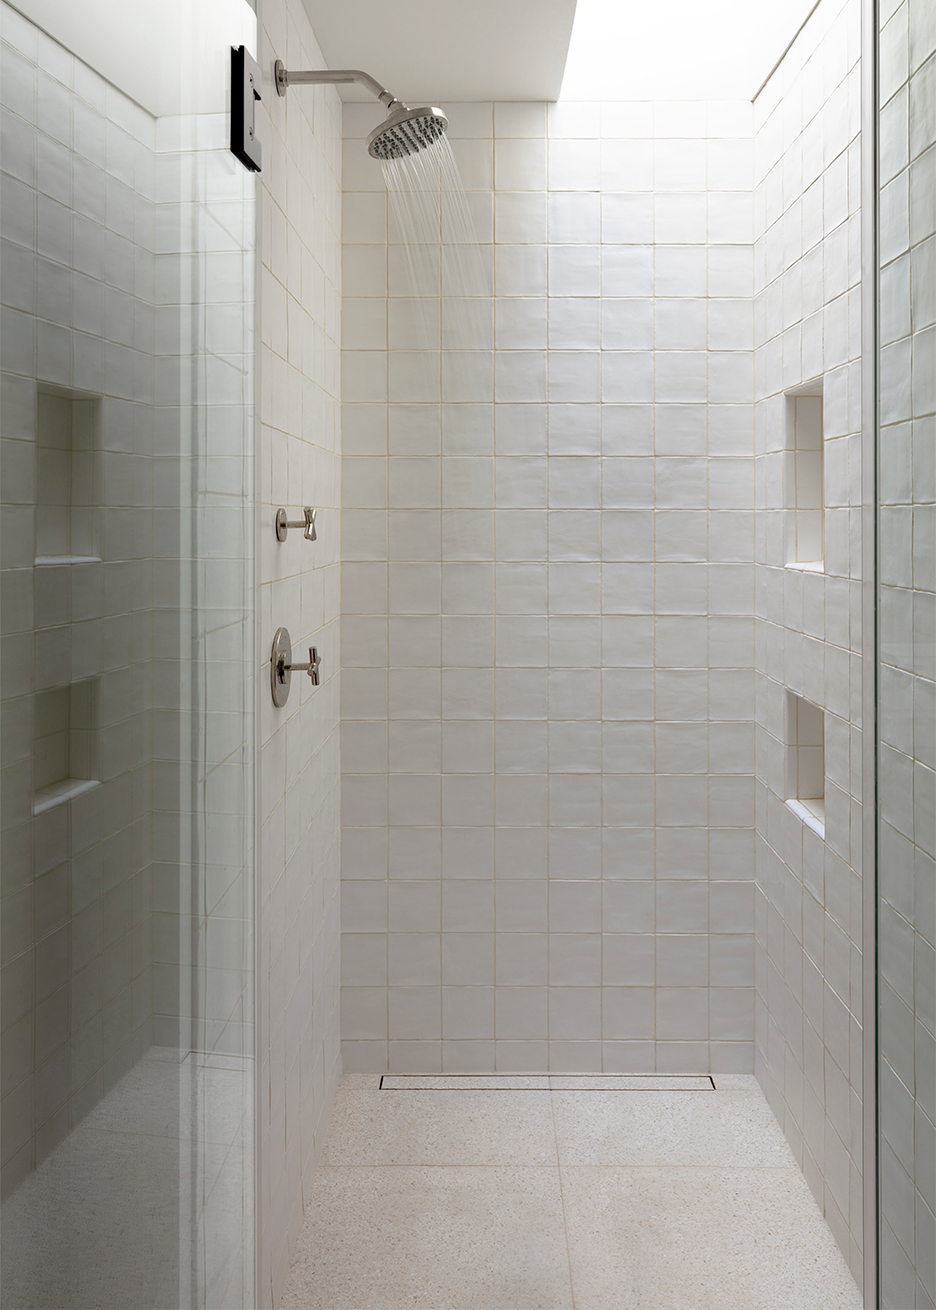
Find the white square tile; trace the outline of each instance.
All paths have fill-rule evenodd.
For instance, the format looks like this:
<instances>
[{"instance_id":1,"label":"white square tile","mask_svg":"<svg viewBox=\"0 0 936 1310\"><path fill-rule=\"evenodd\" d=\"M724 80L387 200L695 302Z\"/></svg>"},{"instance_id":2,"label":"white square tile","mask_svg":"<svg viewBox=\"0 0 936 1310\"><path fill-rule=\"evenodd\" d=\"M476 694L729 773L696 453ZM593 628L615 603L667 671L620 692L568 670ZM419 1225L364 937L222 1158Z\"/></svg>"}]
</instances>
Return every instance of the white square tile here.
<instances>
[{"instance_id":1,"label":"white square tile","mask_svg":"<svg viewBox=\"0 0 936 1310\"><path fill-rule=\"evenodd\" d=\"M537 103L511 102L499 102L494 105L494 131L497 138L526 137L546 137L546 105Z\"/></svg>"},{"instance_id":2,"label":"white square tile","mask_svg":"<svg viewBox=\"0 0 936 1310\"><path fill-rule=\"evenodd\" d=\"M576 140L570 138L550 139L548 146L548 184L550 191L598 191L600 159L599 154L600 144L597 139ZM552 127L549 132L553 138Z\"/></svg>"},{"instance_id":3,"label":"white square tile","mask_svg":"<svg viewBox=\"0 0 936 1310\"><path fill-rule=\"evenodd\" d=\"M652 140L618 140L605 138L601 143L601 167L600 182L602 191L632 192L649 191L653 189L654 149Z\"/></svg>"},{"instance_id":4,"label":"white square tile","mask_svg":"<svg viewBox=\"0 0 936 1310\"><path fill-rule=\"evenodd\" d=\"M494 238L499 243L535 244L545 242L547 234L546 217L546 192L542 190L522 191L511 191L500 189L495 193L494 210Z\"/></svg>"},{"instance_id":5,"label":"white square tile","mask_svg":"<svg viewBox=\"0 0 936 1310\"><path fill-rule=\"evenodd\" d=\"M494 153L494 180L497 191L545 191L547 180L546 147L544 140L538 138L516 139L499 137L495 142Z\"/></svg>"}]
</instances>

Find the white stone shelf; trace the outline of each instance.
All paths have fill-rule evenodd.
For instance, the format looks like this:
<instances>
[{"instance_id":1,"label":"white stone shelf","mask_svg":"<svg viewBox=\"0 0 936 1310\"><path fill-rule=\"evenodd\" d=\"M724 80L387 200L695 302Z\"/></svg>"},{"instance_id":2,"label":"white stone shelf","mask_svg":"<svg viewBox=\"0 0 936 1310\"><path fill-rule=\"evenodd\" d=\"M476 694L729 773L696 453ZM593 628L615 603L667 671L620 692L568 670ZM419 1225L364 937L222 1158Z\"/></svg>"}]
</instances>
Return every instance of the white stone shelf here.
<instances>
[{"instance_id":1,"label":"white stone shelf","mask_svg":"<svg viewBox=\"0 0 936 1310\"><path fill-rule=\"evenodd\" d=\"M37 556L34 561L35 566L58 566L97 563L103 562L100 557L73 555L59 555L57 556Z\"/></svg>"},{"instance_id":2,"label":"white stone shelf","mask_svg":"<svg viewBox=\"0 0 936 1310\"><path fill-rule=\"evenodd\" d=\"M34 796L32 809L33 815L37 816L68 801L86 793L100 786L100 781L92 779L65 778L38 790Z\"/></svg>"},{"instance_id":3,"label":"white stone shelf","mask_svg":"<svg viewBox=\"0 0 936 1310\"><path fill-rule=\"evenodd\" d=\"M813 798L809 799L789 799L785 802L801 820L824 840L825 836L825 806L823 798Z\"/></svg>"}]
</instances>

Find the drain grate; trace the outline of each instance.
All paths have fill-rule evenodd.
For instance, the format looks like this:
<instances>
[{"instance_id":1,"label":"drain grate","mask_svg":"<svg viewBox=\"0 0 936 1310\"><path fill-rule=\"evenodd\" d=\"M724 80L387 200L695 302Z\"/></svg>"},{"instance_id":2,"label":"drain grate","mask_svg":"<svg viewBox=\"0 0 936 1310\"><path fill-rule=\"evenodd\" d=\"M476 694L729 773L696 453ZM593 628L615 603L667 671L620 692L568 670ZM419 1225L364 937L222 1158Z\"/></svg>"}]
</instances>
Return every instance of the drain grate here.
<instances>
[{"instance_id":1,"label":"drain grate","mask_svg":"<svg viewBox=\"0 0 936 1310\"><path fill-rule=\"evenodd\" d=\"M395 1091L455 1091L478 1090L490 1091L533 1090L556 1091L715 1091L715 1083L710 1075L616 1075L610 1074L548 1075L493 1074L489 1075L461 1074L434 1075L400 1074L383 1074L379 1089Z\"/></svg>"}]
</instances>

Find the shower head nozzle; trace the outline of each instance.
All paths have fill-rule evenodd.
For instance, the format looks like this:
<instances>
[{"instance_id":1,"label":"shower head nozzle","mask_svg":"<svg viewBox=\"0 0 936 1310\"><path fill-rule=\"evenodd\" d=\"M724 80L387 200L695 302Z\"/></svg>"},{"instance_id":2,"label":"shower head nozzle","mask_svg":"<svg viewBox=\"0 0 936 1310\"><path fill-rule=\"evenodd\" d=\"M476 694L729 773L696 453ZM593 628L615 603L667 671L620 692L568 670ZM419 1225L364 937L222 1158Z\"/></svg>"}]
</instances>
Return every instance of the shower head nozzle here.
<instances>
[{"instance_id":1,"label":"shower head nozzle","mask_svg":"<svg viewBox=\"0 0 936 1310\"><path fill-rule=\"evenodd\" d=\"M432 145L443 136L448 126L448 120L439 108L428 106L412 109L397 102L387 119L369 135L367 144L368 152L373 158L384 161L402 158L416 153Z\"/></svg>"}]
</instances>

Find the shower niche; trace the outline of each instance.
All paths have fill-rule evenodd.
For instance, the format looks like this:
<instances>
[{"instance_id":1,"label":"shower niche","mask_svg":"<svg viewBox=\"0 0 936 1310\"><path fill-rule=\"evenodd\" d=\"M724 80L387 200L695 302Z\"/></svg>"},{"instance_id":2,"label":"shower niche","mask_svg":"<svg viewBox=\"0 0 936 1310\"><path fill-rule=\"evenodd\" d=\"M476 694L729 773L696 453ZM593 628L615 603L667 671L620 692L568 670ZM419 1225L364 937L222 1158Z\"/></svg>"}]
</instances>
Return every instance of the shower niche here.
<instances>
[{"instance_id":1,"label":"shower niche","mask_svg":"<svg viewBox=\"0 0 936 1310\"><path fill-rule=\"evenodd\" d=\"M39 389L37 396L36 424L37 450L36 565L46 565L100 562L100 553L95 541L94 507L95 499L94 451L100 404L100 397L58 388Z\"/></svg>"},{"instance_id":2,"label":"shower niche","mask_svg":"<svg viewBox=\"0 0 936 1310\"><path fill-rule=\"evenodd\" d=\"M822 384L820 380L785 395L786 469L787 541L786 558L787 566L810 572L824 573L823 414Z\"/></svg>"},{"instance_id":3,"label":"shower niche","mask_svg":"<svg viewBox=\"0 0 936 1310\"><path fill-rule=\"evenodd\" d=\"M99 713L100 678L95 678L38 692L35 699L33 749L34 815L39 815L100 786L100 762Z\"/></svg>"},{"instance_id":4,"label":"shower niche","mask_svg":"<svg viewBox=\"0 0 936 1310\"><path fill-rule=\"evenodd\" d=\"M811 828L821 837L825 837L825 787L824 712L820 707L791 692L787 692L787 805Z\"/></svg>"},{"instance_id":5,"label":"shower niche","mask_svg":"<svg viewBox=\"0 0 936 1310\"><path fill-rule=\"evenodd\" d=\"M39 815L101 785L99 717L100 667L83 667L87 661L73 659L75 619L86 619L99 610L92 599L102 586L97 506L100 498L96 482L96 451L101 399L93 394L46 386L36 389L36 477L35 564L36 686L33 741L33 815Z\"/></svg>"}]
</instances>

